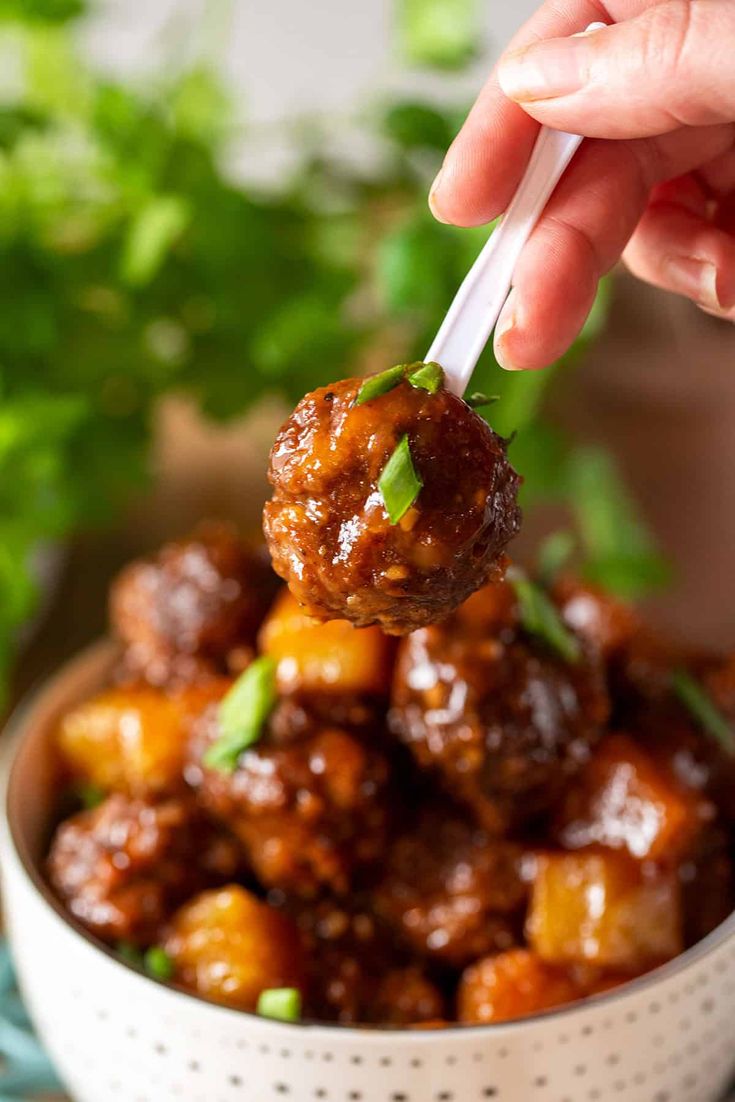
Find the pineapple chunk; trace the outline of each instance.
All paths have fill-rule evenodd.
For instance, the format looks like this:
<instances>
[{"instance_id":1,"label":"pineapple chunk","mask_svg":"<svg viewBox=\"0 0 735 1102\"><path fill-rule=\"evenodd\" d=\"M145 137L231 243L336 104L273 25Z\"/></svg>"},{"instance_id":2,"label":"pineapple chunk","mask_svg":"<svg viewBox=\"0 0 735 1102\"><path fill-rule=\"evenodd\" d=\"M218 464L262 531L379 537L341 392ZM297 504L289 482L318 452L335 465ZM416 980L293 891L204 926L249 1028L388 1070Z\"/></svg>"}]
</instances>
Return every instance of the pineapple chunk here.
<instances>
[{"instance_id":1,"label":"pineapple chunk","mask_svg":"<svg viewBox=\"0 0 735 1102\"><path fill-rule=\"evenodd\" d=\"M185 743L189 721L212 700L219 698L227 688L227 682L223 680L186 688L170 695L147 686L108 689L73 709L62 718L57 733L57 744L63 763L72 775L109 791L123 791L137 796L168 791L181 786Z\"/></svg>"},{"instance_id":2,"label":"pineapple chunk","mask_svg":"<svg viewBox=\"0 0 735 1102\"><path fill-rule=\"evenodd\" d=\"M467 1023L486 1023L507 1021L523 1017L574 1001L584 996L585 991L566 970L546 963L536 954L526 949L514 949L496 955L485 957L465 969L458 988L458 1020Z\"/></svg>"},{"instance_id":3,"label":"pineapple chunk","mask_svg":"<svg viewBox=\"0 0 735 1102\"><path fill-rule=\"evenodd\" d=\"M277 678L279 690L284 693L302 690L307 692L351 694L373 694L388 695L394 643L376 627L355 628L346 620L320 622L309 617L288 590L283 589L261 628L259 640L260 649L277 661Z\"/></svg>"},{"instance_id":4,"label":"pineapple chunk","mask_svg":"<svg viewBox=\"0 0 735 1102\"><path fill-rule=\"evenodd\" d=\"M648 875L625 854L608 851L581 851L577 853L542 854L538 856L527 926L527 936L531 946L543 960L555 964L591 963L601 968L637 973L675 956L683 950L682 918L679 882L674 872L658 872Z\"/></svg>"},{"instance_id":5,"label":"pineapple chunk","mask_svg":"<svg viewBox=\"0 0 735 1102\"><path fill-rule=\"evenodd\" d=\"M557 829L558 836L565 849L576 849L596 844L615 849L626 849L631 856L640 859L677 862L684 855L700 828L707 811L707 804L696 794L683 788L670 773L626 735L615 734L606 738L594 752L582 775L572 785L563 804Z\"/></svg>"},{"instance_id":6,"label":"pineapple chunk","mask_svg":"<svg viewBox=\"0 0 735 1102\"><path fill-rule=\"evenodd\" d=\"M254 1010L262 991L269 988L303 987L303 963L298 931L287 918L240 886L232 885L220 890L203 892L181 907L173 916L164 948L172 962L176 980L202 996L239 1009Z\"/></svg>"}]
</instances>

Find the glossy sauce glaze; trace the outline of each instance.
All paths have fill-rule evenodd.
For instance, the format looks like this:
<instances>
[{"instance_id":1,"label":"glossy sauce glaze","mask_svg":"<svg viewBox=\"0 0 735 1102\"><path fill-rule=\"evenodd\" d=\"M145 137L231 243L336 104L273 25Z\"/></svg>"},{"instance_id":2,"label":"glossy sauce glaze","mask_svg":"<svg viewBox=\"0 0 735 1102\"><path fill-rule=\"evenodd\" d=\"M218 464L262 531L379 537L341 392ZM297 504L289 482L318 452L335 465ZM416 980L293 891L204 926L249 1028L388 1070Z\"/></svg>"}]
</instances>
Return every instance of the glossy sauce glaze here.
<instances>
[{"instance_id":1,"label":"glossy sauce glaze","mask_svg":"<svg viewBox=\"0 0 735 1102\"><path fill-rule=\"evenodd\" d=\"M348 379L313 392L303 399L278 434L271 453L269 476L274 493L264 512L264 529L275 569L308 612L321 619L340 618L361 626L379 623L386 632L400 635L443 617L499 571L504 550L519 528L520 516L516 500L520 480L507 461L505 442L467 405L442 387L433 394L404 380L388 392L362 404L356 404L363 380ZM380 477L403 436L408 440L415 473L423 484L415 500L398 522L392 524L379 489Z\"/></svg>"},{"instance_id":2,"label":"glossy sauce glaze","mask_svg":"<svg viewBox=\"0 0 735 1102\"><path fill-rule=\"evenodd\" d=\"M121 654L110 685L62 716L58 729L59 817L46 864L50 884L71 915L93 934L129 955L155 947L169 979L194 994L245 1010L257 1009L263 990L298 990L304 1016L322 1021L392 1025L504 1021L605 991L674 956L715 927L733 908L733 779L735 768L735 665L729 656L684 655L652 637L633 610L574 578L562 578L543 592L554 623L567 633L566 650L528 621L514 578L485 586L440 624L422 627L397 643L377 628L311 620L284 587L266 611L274 581L251 567L237 572L239 610L261 608L260 619L233 613L233 570L219 569L210 528L126 570L110 609ZM270 700L253 729L254 697L235 714L246 737L225 768L211 752L232 736L232 702L258 670ZM719 739L673 689L684 670L720 717ZM232 531L220 529L215 546L230 546L236 563L263 562ZM137 588L135 617L119 594L143 570L148 581ZM184 560L213 566L186 573L185 600L173 564Z\"/></svg>"}]
</instances>

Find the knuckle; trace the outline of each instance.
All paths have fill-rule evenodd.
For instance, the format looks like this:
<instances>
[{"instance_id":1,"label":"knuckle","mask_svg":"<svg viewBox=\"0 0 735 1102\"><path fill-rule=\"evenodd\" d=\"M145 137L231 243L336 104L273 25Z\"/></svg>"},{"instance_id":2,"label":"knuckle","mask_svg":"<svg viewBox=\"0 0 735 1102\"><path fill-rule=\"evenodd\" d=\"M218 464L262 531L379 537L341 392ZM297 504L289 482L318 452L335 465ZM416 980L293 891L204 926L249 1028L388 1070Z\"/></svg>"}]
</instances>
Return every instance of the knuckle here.
<instances>
[{"instance_id":1,"label":"knuckle","mask_svg":"<svg viewBox=\"0 0 735 1102\"><path fill-rule=\"evenodd\" d=\"M583 269L588 268L599 275L605 271L607 266L593 237L580 226L558 214L551 213L547 216L549 227L561 233L571 247L577 253L579 266Z\"/></svg>"},{"instance_id":2,"label":"knuckle","mask_svg":"<svg viewBox=\"0 0 735 1102\"><path fill-rule=\"evenodd\" d=\"M671 76L678 74L685 68L692 36L694 16L697 6L692 0L671 0L651 9L648 25L648 32L643 39L644 63L648 66L655 66L655 70Z\"/></svg>"},{"instance_id":3,"label":"knuckle","mask_svg":"<svg viewBox=\"0 0 735 1102\"><path fill-rule=\"evenodd\" d=\"M640 46L642 53L640 60L645 72L652 74L659 88L664 91L666 102L665 111L673 125L697 126L721 121L716 95L709 107L696 92L702 81L708 50L711 55L714 30L712 0L667 0L649 9L645 23L645 29Z\"/></svg>"}]
</instances>

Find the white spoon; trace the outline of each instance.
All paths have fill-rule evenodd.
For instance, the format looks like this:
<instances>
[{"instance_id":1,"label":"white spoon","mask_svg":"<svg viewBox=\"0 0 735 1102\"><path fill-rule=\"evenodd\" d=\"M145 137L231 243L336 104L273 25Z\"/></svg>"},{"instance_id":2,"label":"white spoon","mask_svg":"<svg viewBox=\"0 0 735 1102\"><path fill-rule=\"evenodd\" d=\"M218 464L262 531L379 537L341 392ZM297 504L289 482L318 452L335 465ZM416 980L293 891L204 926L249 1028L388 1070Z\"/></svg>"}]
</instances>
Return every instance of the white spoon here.
<instances>
[{"instance_id":1,"label":"white spoon","mask_svg":"<svg viewBox=\"0 0 735 1102\"><path fill-rule=\"evenodd\" d=\"M447 388L459 396L464 393L480 356L498 319L511 287L514 270L523 248L559 181L582 141L583 137L542 127L534 147L525 173L513 200L463 282L425 358L426 362L438 362L444 370ZM605 23L592 23L583 34L605 28Z\"/></svg>"}]
</instances>

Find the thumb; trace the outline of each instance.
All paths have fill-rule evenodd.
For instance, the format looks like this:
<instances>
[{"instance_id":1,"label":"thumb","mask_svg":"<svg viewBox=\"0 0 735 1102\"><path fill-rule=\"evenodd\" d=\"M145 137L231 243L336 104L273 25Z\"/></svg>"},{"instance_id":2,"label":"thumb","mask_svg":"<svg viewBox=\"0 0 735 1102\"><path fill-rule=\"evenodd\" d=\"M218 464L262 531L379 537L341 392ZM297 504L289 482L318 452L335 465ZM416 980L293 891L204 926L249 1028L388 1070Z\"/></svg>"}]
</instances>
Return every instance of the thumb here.
<instances>
[{"instance_id":1,"label":"thumb","mask_svg":"<svg viewBox=\"0 0 735 1102\"><path fill-rule=\"evenodd\" d=\"M638 138L664 133L683 125L696 126L735 121L735 67L732 60L735 44L735 3L731 0L667 0L653 5L636 18L577 37L545 40L506 55L500 62L498 76L503 92L539 121L556 128L601 138Z\"/></svg>"}]
</instances>

